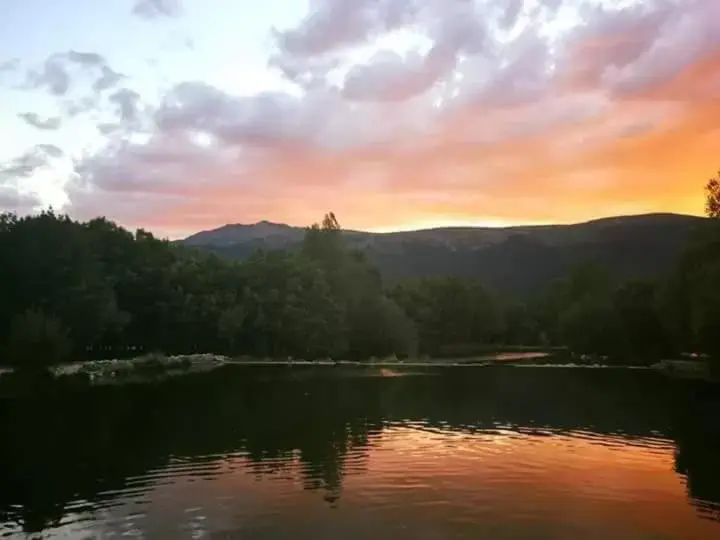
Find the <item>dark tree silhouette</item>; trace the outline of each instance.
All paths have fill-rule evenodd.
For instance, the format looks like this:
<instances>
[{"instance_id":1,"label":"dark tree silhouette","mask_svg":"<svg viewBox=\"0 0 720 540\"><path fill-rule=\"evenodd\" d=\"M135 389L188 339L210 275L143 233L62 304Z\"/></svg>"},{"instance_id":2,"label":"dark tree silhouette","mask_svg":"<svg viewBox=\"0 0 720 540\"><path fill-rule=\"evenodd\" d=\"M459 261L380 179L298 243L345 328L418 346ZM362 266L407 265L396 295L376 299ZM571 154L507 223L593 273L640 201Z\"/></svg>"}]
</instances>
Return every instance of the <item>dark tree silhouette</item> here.
<instances>
[{"instance_id":1,"label":"dark tree silhouette","mask_svg":"<svg viewBox=\"0 0 720 540\"><path fill-rule=\"evenodd\" d=\"M706 197L706 212L709 217L714 218L720 218L720 170L717 175L709 180L705 187Z\"/></svg>"}]
</instances>

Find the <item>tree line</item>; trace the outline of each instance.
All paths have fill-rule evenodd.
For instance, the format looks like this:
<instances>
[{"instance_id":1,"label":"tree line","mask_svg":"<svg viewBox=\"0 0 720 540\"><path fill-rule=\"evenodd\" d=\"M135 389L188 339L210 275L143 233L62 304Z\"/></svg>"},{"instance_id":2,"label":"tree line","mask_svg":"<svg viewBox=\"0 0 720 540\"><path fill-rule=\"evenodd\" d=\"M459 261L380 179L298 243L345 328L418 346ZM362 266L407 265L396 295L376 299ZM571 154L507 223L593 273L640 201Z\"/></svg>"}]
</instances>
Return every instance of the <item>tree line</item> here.
<instances>
[{"instance_id":1,"label":"tree line","mask_svg":"<svg viewBox=\"0 0 720 540\"><path fill-rule=\"evenodd\" d=\"M618 358L648 361L683 351L698 351L720 356L720 343L714 338L720 329L720 233L699 234L670 275L651 281L615 282L598 267L580 267L536 297L520 302L503 299L475 280L446 277L433 277L407 281L391 288L384 287L380 275L362 252L345 246L337 218L330 212L322 221L307 228L300 251L259 251L246 261L233 261L157 238L143 229L131 232L102 217L82 223L50 210L32 216L0 215L0 287L0 364L40 367L69 360L128 356L146 352L183 353L206 352L260 357L317 359L322 357L356 359L394 355L405 357L421 354L448 356L470 354L484 347L507 345L561 345L580 353L596 353ZM706 184L708 217L720 219L720 175Z\"/></svg>"}]
</instances>

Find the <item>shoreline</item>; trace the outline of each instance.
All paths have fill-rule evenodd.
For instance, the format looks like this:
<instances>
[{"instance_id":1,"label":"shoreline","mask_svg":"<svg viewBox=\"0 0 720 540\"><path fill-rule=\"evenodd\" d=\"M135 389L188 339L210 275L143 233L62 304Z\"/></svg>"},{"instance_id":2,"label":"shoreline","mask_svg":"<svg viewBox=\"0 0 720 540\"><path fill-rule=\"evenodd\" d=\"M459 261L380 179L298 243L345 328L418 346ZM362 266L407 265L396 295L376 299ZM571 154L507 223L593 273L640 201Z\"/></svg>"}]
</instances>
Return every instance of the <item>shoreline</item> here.
<instances>
[{"instance_id":1,"label":"shoreline","mask_svg":"<svg viewBox=\"0 0 720 540\"><path fill-rule=\"evenodd\" d=\"M225 366L306 368L321 367L345 367L391 369L420 368L514 368L636 370L655 371L673 379L687 379L720 382L712 374L708 363L695 360L665 360L645 365L608 363L606 359L562 357L556 359L551 352L529 351L512 353L503 352L460 358L414 358L410 359L384 358L372 358L365 361L324 359L316 360L233 357L211 354L173 355L152 354L128 359L116 359L76 362L48 368L49 381L64 382L76 381L94 386L142 383L150 383L165 379L212 371ZM10 380L23 372L0 366L0 381L12 384Z\"/></svg>"}]
</instances>

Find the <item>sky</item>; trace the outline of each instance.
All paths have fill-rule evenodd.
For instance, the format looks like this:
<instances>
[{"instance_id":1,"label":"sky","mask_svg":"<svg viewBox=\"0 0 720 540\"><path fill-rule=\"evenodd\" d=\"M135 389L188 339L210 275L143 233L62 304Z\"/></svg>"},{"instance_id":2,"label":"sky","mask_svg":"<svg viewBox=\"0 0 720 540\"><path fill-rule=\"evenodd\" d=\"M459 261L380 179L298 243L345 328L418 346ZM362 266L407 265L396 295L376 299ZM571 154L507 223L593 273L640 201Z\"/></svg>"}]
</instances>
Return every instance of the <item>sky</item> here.
<instances>
[{"instance_id":1,"label":"sky","mask_svg":"<svg viewBox=\"0 0 720 540\"><path fill-rule=\"evenodd\" d=\"M251 223L266 220L305 226L332 210L346 228L382 231L449 225L500 225L576 222L611 215L656 212L703 213L703 185L720 166L720 0L266 0L254 2L231 0L1 0L0 5L0 210L26 214L51 206L81 220L103 215L129 228L142 227L172 238L230 223Z\"/></svg>"}]
</instances>

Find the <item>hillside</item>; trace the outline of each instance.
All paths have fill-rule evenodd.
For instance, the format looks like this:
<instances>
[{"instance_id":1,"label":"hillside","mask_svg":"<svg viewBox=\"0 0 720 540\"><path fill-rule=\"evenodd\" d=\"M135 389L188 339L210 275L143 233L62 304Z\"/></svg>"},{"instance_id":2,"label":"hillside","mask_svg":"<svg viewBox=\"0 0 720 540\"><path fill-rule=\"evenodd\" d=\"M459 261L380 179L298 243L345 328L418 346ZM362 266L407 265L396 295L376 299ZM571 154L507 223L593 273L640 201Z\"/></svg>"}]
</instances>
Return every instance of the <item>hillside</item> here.
<instances>
[{"instance_id":1,"label":"hillside","mask_svg":"<svg viewBox=\"0 0 720 540\"><path fill-rule=\"evenodd\" d=\"M597 263L619 278L650 276L662 274L670 268L695 231L707 221L703 218L672 214L650 214L646 215L606 218L573 225L524 226L501 228L444 228L392 233L344 232L349 244L366 251L369 257L381 270L386 280L390 282L405 278L433 275L448 275L478 278L504 294L524 296L531 294L567 272L573 266L584 263ZM200 247L231 258L246 258L258 249L295 249L304 235L304 228L264 222L252 225L227 225L214 230L197 233L181 241L186 245Z\"/></svg>"}]
</instances>

